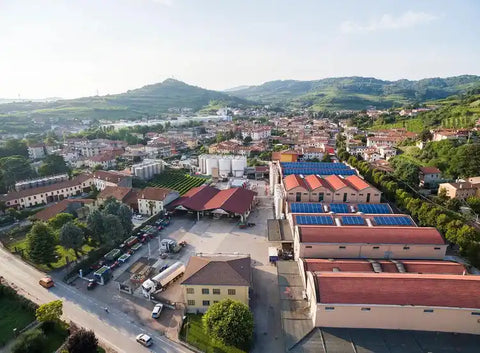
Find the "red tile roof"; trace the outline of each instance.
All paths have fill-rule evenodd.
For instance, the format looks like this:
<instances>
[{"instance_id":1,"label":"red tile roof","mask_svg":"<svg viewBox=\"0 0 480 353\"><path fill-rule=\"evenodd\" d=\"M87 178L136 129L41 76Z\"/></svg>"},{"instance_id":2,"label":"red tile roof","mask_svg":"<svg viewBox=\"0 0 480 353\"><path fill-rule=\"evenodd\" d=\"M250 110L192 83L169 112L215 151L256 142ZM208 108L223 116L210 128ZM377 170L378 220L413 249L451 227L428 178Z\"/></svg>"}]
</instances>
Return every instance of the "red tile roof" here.
<instances>
[{"instance_id":1,"label":"red tile roof","mask_svg":"<svg viewBox=\"0 0 480 353\"><path fill-rule=\"evenodd\" d=\"M363 180L363 179L356 175L352 175L345 178L346 183L354 189L358 191L364 190L365 189L371 187L368 183Z\"/></svg>"},{"instance_id":2,"label":"red tile roof","mask_svg":"<svg viewBox=\"0 0 480 353\"><path fill-rule=\"evenodd\" d=\"M304 268L306 271L317 272L332 272L335 267L340 271L345 272L372 272L373 270L371 263L365 260L341 259L303 259L304 264Z\"/></svg>"},{"instance_id":3,"label":"red tile roof","mask_svg":"<svg viewBox=\"0 0 480 353\"><path fill-rule=\"evenodd\" d=\"M362 226L358 227L354 226L345 227L329 226L298 226L301 242L322 243L361 243L384 244L435 244L444 245L445 241L437 229L429 227L368 227Z\"/></svg>"},{"instance_id":4,"label":"red tile roof","mask_svg":"<svg viewBox=\"0 0 480 353\"><path fill-rule=\"evenodd\" d=\"M172 193L176 193L174 190L166 188L156 187L147 187L138 192L138 197L139 199L143 199L159 201L164 201L167 196L168 195Z\"/></svg>"},{"instance_id":5,"label":"red tile roof","mask_svg":"<svg viewBox=\"0 0 480 353\"><path fill-rule=\"evenodd\" d=\"M322 187L326 188L330 190L331 188L329 184L322 178L317 175L309 175L305 177L305 182L311 190L314 190L318 188Z\"/></svg>"},{"instance_id":6,"label":"red tile roof","mask_svg":"<svg viewBox=\"0 0 480 353\"><path fill-rule=\"evenodd\" d=\"M426 166L428 167L419 167L419 170L424 174L440 174L441 172L438 168L434 167L430 167Z\"/></svg>"},{"instance_id":7,"label":"red tile roof","mask_svg":"<svg viewBox=\"0 0 480 353\"><path fill-rule=\"evenodd\" d=\"M123 200L128 194L131 190L131 189L132 188L128 187L106 186L105 189L100 192L97 197L99 199L106 199L110 197L111 197L119 201L123 201Z\"/></svg>"},{"instance_id":8,"label":"red tile roof","mask_svg":"<svg viewBox=\"0 0 480 353\"><path fill-rule=\"evenodd\" d=\"M324 178L324 180L330 185L331 189L337 191L345 187L347 187L347 184L343 181L345 180L336 175L330 175Z\"/></svg>"},{"instance_id":9,"label":"red tile roof","mask_svg":"<svg viewBox=\"0 0 480 353\"><path fill-rule=\"evenodd\" d=\"M92 199L65 199L55 204L50 206L49 206L38 212L32 217L39 220L46 221L60 213L63 213L67 211L70 204L74 203L78 203L82 204L82 206L86 203L92 203L95 201Z\"/></svg>"},{"instance_id":10,"label":"red tile roof","mask_svg":"<svg viewBox=\"0 0 480 353\"><path fill-rule=\"evenodd\" d=\"M119 183L122 180L128 176L118 173L110 171L103 171L99 170L94 172L93 175L94 178L115 183Z\"/></svg>"},{"instance_id":11,"label":"red tile roof","mask_svg":"<svg viewBox=\"0 0 480 353\"><path fill-rule=\"evenodd\" d=\"M250 190L240 187L223 190L220 190L215 196L205 203L204 210L224 209L224 211L242 214L249 210L252 205L256 193Z\"/></svg>"},{"instance_id":12,"label":"red tile roof","mask_svg":"<svg viewBox=\"0 0 480 353\"><path fill-rule=\"evenodd\" d=\"M291 174L291 175L286 176L284 179L284 185L286 190L288 191L298 187L304 188L305 190L309 190L307 184L306 184L304 179L298 175Z\"/></svg>"},{"instance_id":13,"label":"red tile roof","mask_svg":"<svg viewBox=\"0 0 480 353\"><path fill-rule=\"evenodd\" d=\"M465 276L430 274L415 274L365 273L318 272L315 274L317 289L317 302L327 304L368 304L391 305L407 305L476 308L480 308L480 276L469 275Z\"/></svg>"}]
</instances>

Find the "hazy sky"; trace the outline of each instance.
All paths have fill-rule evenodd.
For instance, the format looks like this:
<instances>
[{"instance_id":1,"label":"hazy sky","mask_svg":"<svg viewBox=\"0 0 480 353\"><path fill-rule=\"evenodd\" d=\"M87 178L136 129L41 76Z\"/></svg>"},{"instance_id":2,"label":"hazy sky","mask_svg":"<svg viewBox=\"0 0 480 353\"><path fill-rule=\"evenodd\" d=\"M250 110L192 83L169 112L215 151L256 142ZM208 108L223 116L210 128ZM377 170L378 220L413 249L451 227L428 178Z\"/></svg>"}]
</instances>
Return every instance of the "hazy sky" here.
<instances>
[{"instance_id":1,"label":"hazy sky","mask_svg":"<svg viewBox=\"0 0 480 353\"><path fill-rule=\"evenodd\" d=\"M0 0L0 98L77 97L121 92L172 77L199 86L212 89L224 89L241 85L259 84L273 79L316 79L335 76L372 76L385 79L418 78L464 74L480 74L480 20L480 1L402 0L334 0L330 1L312 0L51 0Z\"/></svg>"}]
</instances>

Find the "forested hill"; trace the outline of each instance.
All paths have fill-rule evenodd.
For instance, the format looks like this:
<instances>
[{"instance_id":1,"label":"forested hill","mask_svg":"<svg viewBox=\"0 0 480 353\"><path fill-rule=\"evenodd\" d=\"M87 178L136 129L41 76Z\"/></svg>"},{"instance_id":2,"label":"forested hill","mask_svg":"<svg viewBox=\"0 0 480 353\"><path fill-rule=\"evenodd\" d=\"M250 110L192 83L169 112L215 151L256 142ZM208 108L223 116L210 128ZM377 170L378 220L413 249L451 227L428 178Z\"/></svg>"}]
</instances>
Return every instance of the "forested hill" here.
<instances>
[{"instance_id":1,"label":"forested hill","mask_svg":"<svg viewBox=\"0 0 480 353\"><path fill-rule=\"evenodd\" d=\"M194 86L172 79L167 79L161 83L149 85L120 94L103 96L97 96L51 102L23 102L0 104L0 117L53 117L66 118L70 117L83 118L104 118L111 119L137 117L147 115L155 115L166 112L171 108L191 108L194 112L214 102L218 105L238 106L251 104L244 99L231 96L225 93L209 90Z\"/></svg>"},{"instance_id":2,"label":"forested hill","mask_svg":"<svg viewBox=\"0 0 480 353\"><path fill-rule=\"evenodd\" d=\"M480 76L470 75L464 75L446 78L429 78L416 81L407 80L387 81L373 78L357 77L328 78L319 80L307 81L285 80L267 82L263 84L229 92L231 94L248 100L257 101L268 104L285 105L300 108L309 108L315 110L323 110L328 109L333 110L344 109L361 110L373 105L379 109L402 106L413 103L421 103L426 101L440 99L463 92L476 87L480 87Z\"/></svg>"}]
</instances>

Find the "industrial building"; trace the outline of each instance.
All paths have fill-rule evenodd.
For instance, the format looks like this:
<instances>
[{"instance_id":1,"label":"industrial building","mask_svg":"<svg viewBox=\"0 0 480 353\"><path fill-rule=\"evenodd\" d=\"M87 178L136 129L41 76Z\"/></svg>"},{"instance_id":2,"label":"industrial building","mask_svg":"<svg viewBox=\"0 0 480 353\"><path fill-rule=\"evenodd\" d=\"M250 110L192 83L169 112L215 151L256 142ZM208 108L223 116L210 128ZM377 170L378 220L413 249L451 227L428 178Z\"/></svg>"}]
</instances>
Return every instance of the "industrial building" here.
<instances>
[{"instance_id":1,"label":"industrial building","mask_svg":"<svg viewBox=\"0 0 480 353\"><path fill-rule=\"evenodd\" d=\"M217 178L219 177L223 178L231 176L236 177L241 177L244 175L245 169L247 166L247 160L246 156L234 155L203 154L198 157L198 161L199 169L200 173L206 175L210 175Z\"/></svg>"},{"instance_id":2,"label":"industrial building","mask_svg":"<svg viewBox=\"0 0 480 353\"><path fill-rule=\"evenodd\" d=\"M131 170L132 175L142 180L148 180L152 179L155 175L160 174L164 169L162 160L145 159L143 162L136 164L132 165Z\"/></svg>"}]
</instances>

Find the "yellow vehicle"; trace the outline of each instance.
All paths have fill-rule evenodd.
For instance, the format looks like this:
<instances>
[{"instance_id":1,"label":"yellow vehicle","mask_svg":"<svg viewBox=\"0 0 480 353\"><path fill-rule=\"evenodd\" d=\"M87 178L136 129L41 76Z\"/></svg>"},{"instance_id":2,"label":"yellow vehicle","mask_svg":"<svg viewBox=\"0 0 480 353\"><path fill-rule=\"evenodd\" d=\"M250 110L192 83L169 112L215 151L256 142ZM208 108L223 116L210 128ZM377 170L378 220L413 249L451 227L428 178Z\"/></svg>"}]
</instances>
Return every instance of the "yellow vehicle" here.
<instances>
[{"instance_id":1,"label":"yellow vehicle","mask_svg":"<svg viewBox=\"0 0 480 353\"><path fill-rule=\"evenodd\" d=\"M51 278L47 277L45 277L40 279L39 283L42 287L47 288L47 289L52 287L53 285L54 287L54 282Z\"/></svg>"}]
</instances>

